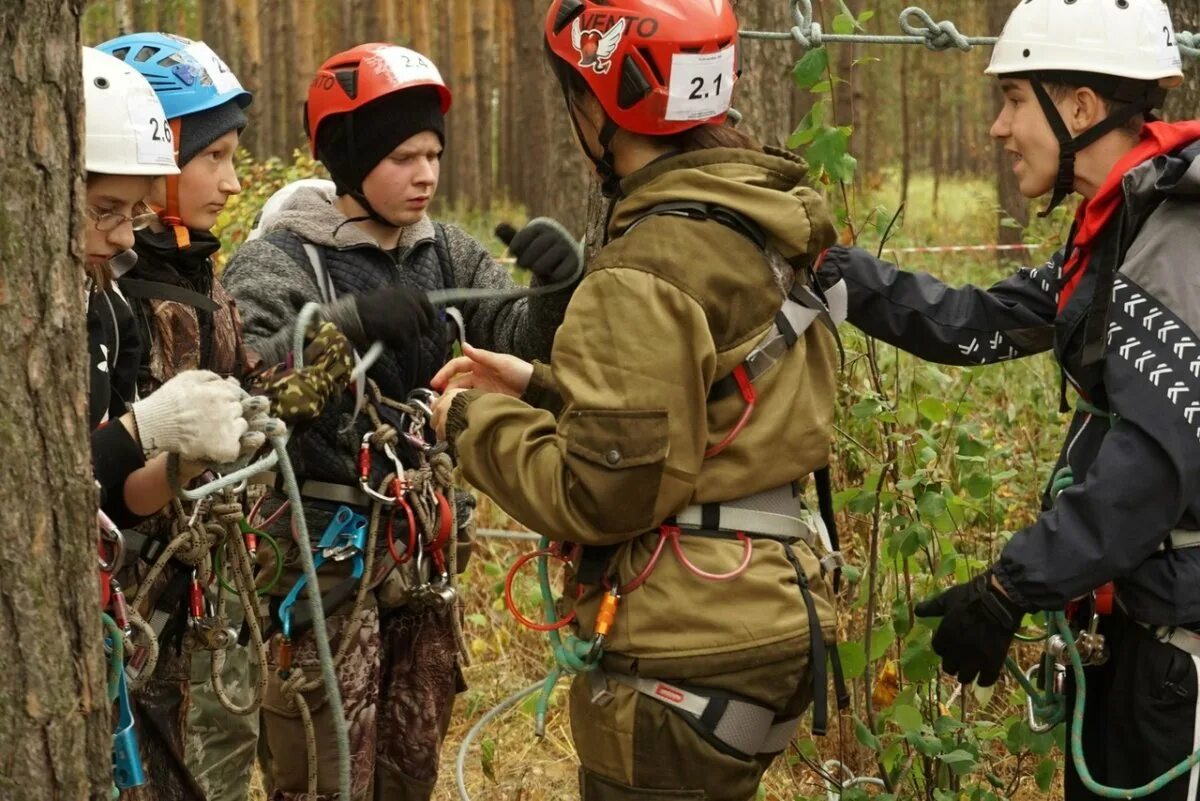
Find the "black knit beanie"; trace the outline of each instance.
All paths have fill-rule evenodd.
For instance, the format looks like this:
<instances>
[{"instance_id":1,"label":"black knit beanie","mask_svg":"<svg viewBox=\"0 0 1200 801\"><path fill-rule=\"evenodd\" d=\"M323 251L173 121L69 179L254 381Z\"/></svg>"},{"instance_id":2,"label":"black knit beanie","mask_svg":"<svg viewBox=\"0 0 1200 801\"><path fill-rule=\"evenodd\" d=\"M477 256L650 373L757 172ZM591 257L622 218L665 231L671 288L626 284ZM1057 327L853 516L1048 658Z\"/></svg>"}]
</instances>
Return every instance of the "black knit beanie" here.
<instances>
[{"instance_id":1,"label":"black knit beanie","mask_svg":"<svg viewBox=\"0 0 1200 801\"><path fill-rule=\"evenodd\" d=\"M435 133L443 144L445 140L445 121L438 92L432 87L422 86L386 95L353 111L327 118L319 126L317 140L317 155L329 171L340 193L359 192L366 176L396 147L413 136L427 130Z\"/></svg>"},{"instance_id":2,"label":"black knit beanie","mask_svg":"<svg viewBox=\"0 0 1200 801\"><path fill-rule=\"evenodd\" d=\"M211 144L230 131L236 130L240 132L246 127L248 120L238 100L231 100L216 107L199 112L182 116L179 153L179 167L181 168Z\"/></svg>"}]
</instances>

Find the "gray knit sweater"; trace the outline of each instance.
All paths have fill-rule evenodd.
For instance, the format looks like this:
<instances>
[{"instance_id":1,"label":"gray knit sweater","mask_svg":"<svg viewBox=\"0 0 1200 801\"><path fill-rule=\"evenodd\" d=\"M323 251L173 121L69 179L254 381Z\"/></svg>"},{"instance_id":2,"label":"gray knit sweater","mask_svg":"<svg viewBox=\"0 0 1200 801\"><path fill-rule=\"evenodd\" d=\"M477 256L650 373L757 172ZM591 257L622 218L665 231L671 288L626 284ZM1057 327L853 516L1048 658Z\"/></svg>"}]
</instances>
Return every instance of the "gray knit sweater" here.
<instances>
[{"instance_id":1,"label":"gray knit sweater","mask_svg":"<svg viewBox=\"0 0 1200 801\"><path fill-rule=\"evenodd\" d=\"M290 350L293 322L305 303L323 301L310 268L262 237L242 245L231 260L221 280L237 300L243 323L246 342L267 364L282 361ZM475 301L462 304L468 342L481 348L514 354L529 360L548 360L555 332L562 319L571 294L567 291L524 299L499 301ZM306 187L296 191L283 211L263 231L264 236L283 228L316 245L342 250L379 246L345 218L333 204L334 194ZM508 289L516 285L505 267L495 261L480 243L455 225L444 224L455 287ZM352 298L346 295L323 309L323 316L336 323L354 342L364 339ZM402 252L396 270L406 270L404 254L413 252L417 245L434 237L434 223L426 218L404 230L399 244Z\"/></svg>"},{"instance_id":2,"label":"gray knit sweater","mask_svg":"<svg viewBox=\"0 0 1200 801\"><path fill-rule=\"evenodd\" d=\"M365 340L355 304L355 292L399 284L427 290L454 287L509 289L515 285L507 270L490 256L481 244L457 227L424 219L403 231L397 257L379 247L333 205L334 194L319 188L299 188L278 215L264 228L263 237L247 242L236 252L223 276L223 283L236 299L242 319L246 344L267 365L283 361L291 349L294 322L304 304L324 301L301 241L321 246L339 297L322 305L322 316L336 324L360 348ZM570 291L515 300L475 301L461 304L468 342L485 349L511 353L526 359L548 360L555 333L569 301ZM347 396L329 405L319 420L300 432L291 449L299 475L348 485L356 482L355 454L368 422L365 415L353 416L353 400ZM404 393L427 382L446 357L447 338L443 332L424 339L409 349L389 351L370 371L386 395L402 400Z\"/></svg>"}]
</instances>

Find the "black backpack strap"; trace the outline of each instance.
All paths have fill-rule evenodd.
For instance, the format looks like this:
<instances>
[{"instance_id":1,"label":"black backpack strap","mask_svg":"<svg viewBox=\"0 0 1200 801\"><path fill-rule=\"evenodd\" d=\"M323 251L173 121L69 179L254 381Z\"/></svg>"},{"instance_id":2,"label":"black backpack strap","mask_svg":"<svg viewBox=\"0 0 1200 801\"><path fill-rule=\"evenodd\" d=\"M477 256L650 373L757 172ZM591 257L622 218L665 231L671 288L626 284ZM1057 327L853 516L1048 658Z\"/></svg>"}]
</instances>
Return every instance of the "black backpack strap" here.
<instances>
[{"instance_id":1,"label":"black backpack strap","mask_svg":"<svg viewBox=\"0 0 1200 801\"><path fill-rule=\"evenodd\" d=\"M767 243L766 233L754 221L736 211L722 206L695 201L666 202L652 207L633 221L622 233L623 236L647 218L660 215L680 216L698 220L710 220L722 224L753 242L758 249L765 252Z\"/></svg>"},{"instance_id":2,"label":"black backpack strap","mask_svg":"<svg viewBox=\"0 0 1200 801\"><path fill-rule=\"evenodd\" d=\"M123 294L128 297L148 300L153 299L177 302L211 313L218 311L221 307L208 296L183 287L161 282L129 278L118 279L118 284Z\"/></svg>"}]
</instances>

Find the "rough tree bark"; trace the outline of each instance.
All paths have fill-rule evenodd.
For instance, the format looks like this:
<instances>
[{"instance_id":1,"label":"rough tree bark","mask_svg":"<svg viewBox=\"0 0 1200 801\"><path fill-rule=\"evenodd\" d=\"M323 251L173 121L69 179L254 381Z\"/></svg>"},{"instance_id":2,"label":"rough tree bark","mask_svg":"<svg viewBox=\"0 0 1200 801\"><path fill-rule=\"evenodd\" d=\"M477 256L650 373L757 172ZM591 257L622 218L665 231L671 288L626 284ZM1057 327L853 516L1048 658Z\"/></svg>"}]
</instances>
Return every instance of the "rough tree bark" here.
<instances>
[{"instance_id":1,"label":"rough tree bark","mask_svg":"<svg viewBox=\"0 0 1200 801\"><path fill-rule=\"evenodd\" d=\"M87 378L82 257L83 112L79 56L82 0L6 0L0 4L0 103L10 114L0 134L0 179L7 190L0 210L0 378L6 390L0 394L0 515L6 543L0 551L0 640L8 646L0 650L0 797L20 801L106 799L111 785L111 739L98 607L95 506L86 415Z\"/></svg>"},{"instance_id":2,"label":"rough tree bark","mask_svg":"<svg viewBox=\"0 0 1200 801\"><path fill-rule=\"evenodd\" d=\"M1184 57L1184 72L1185 80L1182 87L1170 93L1166 111L1167 118L1173 120L1194 119L1200 116L1200 64L1196 60ZM1200 32L1200 0L1173 0L1170 4L1174 26L1177 31Z\"/></svg>"}]
</instances>

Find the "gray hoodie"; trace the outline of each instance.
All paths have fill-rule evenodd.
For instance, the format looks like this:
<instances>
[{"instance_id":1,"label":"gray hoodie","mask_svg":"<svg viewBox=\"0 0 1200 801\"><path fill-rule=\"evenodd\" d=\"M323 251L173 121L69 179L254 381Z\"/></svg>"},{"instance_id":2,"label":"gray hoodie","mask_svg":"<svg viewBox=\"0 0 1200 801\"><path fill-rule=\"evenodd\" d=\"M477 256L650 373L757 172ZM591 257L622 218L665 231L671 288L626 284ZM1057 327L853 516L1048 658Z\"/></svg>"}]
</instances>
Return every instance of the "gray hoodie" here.
<instances>
[{"instance_id":1,"label":"gray hoodie","mask_svg":"<svg viewBox=\"0 0 1200 801\"><path fill-rule=\"evenodd\" d=\"M282 362L290 351L295 318L307 302L324 302L303 242L320 246L338 298L322 307L322 315L336 324L358 345L365 341L353 296L393 285L407 285L427 291L449 287L509 289L516 285L505 267L496 262L479 242L455 226L424 219L403 231L397 252L384 251L335 207L333 191L305 186L292 195L282 210L264 227L263 236L240 247L223 275L223 283L236 299L243 322L246 345L266 364ZM571 295L569 291L522 299L473 301L461 305L468 341L480 347L532 359L548 360L556 331ZM348 396L326 410L311 432L303 432L298 471L307 477L344 484L356 483L354 458L365 429L365 418L348 428L353 402ZM385 394L402 400L409 390L424 386L448 356L449 337L440 330L408 350L387 352L370 372Z\"/></svg>"}]
</instances>

